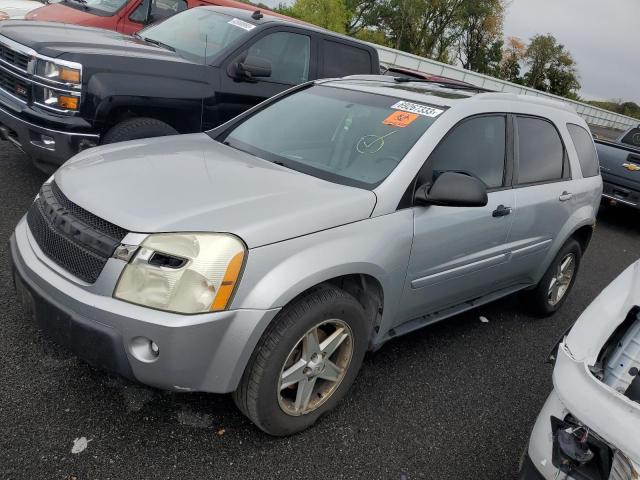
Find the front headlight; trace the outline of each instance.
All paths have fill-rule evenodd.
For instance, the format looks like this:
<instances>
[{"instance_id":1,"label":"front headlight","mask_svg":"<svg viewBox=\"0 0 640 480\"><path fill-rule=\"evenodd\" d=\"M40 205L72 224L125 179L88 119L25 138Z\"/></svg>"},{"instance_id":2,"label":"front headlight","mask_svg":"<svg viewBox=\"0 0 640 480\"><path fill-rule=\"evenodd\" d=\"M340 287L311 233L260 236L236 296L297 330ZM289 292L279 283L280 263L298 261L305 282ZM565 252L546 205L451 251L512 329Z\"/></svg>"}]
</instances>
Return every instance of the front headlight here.
<instances>
[{"instance_id":1,"label":"front headlight","mask_svg":"<svg viewBox=\"0 0 640 480\"><path fill-rule=\"evenodd\" d=\"M36 74L48 80L64 83L81 85L81 69L79 66L76 68L46 60L39 59L36 68Z\"/></svg>"},{"instance_id":2,"label":"front headlight","mask_svg":"<svg viewBox=\"0 0 640 480\"><path fill-rule=\"evenodd\" d=\"M36 91L36 100L45 106L56 109L67 111L78 111L80 104L80 93L77 94L69 92L61 92L49 88L37 86Z\"/></svg>"},{"instance_id":3,"label":"front headlight","mask_svg":"<svg viewBox=\"0 0 640 480\"><path fill-rule=\"evenodd\" d=\"M231 298L240 279L246 251L244 244L235 236L227 234L195 233L170 233L168 234L153 234L146 238L123 272L114 291L114 297L129 302L157 309L186 314L191 314L225 310L229 306Z\"/></svg>"}]
</instances>

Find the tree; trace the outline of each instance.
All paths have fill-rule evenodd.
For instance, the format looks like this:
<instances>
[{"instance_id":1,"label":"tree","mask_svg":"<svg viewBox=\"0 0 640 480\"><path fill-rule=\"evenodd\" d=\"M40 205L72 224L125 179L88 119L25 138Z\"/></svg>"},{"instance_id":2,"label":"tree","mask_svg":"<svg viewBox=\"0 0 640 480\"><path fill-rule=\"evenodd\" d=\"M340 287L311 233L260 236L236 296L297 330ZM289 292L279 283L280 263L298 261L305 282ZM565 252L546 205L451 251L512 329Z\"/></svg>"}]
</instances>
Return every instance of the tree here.
<instances>
[{"instance_id":1,"label":"tree","mask_svg":"<svg viewBox=\"0 0 640 480\"><path fill-rule=\"evenodd\" d=\"M346 28L348 16L345 0L296 0L290 7L280 4L276 11L302 20L339 33L346 33Z\"/></svg>"},{"instance_id":2,"label":"tree","mask_svg":"<svg viewBox=\"0 0 640 480\"><path fill-rule=\"evenodd\" d=\"M524 78L525 85L540 90L563 96L576 95L576 91L580 89L576 62L564 46L558 43L553 35L536 35L531 40L526 52L525 61L529 69Z\"/></svg>"},{"instance_id":3,"label":"tree","mask_svg":"<svg viewBox=\"0 0 640 480\"><path fill-rule=\"evenodd\" d=\"M484 74L497 75L499 70L499 64L502 58L502 32L504 16L504 5L503 0L466 0L461 8L459 22L460 33L457 44L457 57L463 68L473 70Z\"/></svg>"},{"instance_id":4,"label":"tree","mask_svg":"<svg viewBox=\"0 0 640 480\"><path fill-rule=\"evenodd\" d=\"M508 37L502 53L502 59L500 65L498 74L499 78L516 83L522 83L522 79L520 75L521 71L521 63L525 57L527 48L525 42L516 37Z\"/></svg>"},{"instance_id":5,"label":"tree","mask_svg":"<svg viewBox=\"0 0 640 480\"><path fill-rule=\"evenodd\" d=\"M458 22L462 6L466 0L379 0L374 8L375 26L386 34L392 47L411 53L443 61L450 59L449 51L459 34Z\"/></svg>"}]
</instances>

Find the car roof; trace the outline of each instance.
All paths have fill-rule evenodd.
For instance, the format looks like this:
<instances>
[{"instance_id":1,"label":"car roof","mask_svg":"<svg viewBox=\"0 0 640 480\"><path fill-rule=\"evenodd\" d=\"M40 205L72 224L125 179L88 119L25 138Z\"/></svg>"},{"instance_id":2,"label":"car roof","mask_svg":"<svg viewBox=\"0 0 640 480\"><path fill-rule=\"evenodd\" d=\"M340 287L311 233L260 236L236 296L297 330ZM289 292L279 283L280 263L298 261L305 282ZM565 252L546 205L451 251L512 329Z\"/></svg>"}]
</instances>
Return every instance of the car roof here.
<instances>
[{"instance_id":1,"label":"car roof","mask_svg":"<svg viewBox=\"0 0 640 480\"><path fill-rule=\"evenodd\" d=\"M300 20L256 7L253 11L239 8L208 5L194 8L203 8L220 12L258 26L269 24L278 24L304 28L311 31L333 37L338 38L353 44L358 44L370 50L374 48L366 43L352 37L334 32ZM262 18L256 19L252 17L255 11L260 11Z\"/></svg>"},{"instance_id":2,"label":"car roof","mask_svg":"<svg viewBox=\"0 0 640 480\"><path fill-rule=\"evenodd\" d=\"M570 113L577 115L575 111L568 105L559 101L527 95L518 95L510 93L496 92L489 91L481 88L444 82L404 78L399 81L397 77L381 75L355 75L336 79L329 79L316 81L319 83L331 86L397 97L412 101L428 103L446 107L453 107L461 102L494 100L511 102L515 104L525 104L539 106Z\"/></svg>"}]
</instances>

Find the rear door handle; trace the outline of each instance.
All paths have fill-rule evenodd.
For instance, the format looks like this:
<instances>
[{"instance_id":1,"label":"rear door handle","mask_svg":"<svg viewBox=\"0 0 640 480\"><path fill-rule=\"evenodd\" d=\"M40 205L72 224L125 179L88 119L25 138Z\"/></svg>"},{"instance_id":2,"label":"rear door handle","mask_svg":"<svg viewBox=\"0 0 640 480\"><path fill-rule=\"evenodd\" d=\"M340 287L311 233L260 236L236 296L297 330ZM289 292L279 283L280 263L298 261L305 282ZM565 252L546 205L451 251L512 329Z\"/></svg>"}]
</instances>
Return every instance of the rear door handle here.
<instances>
[{"instance_id":1,"label":"rear door handle","mask_svg":"<svg viewBox=\"0 0 640 480\"><path fill-rule=\"evenodd\" d=\"M571 199L573 195L572 193L565 191L559 196L559 201L563 202Z\"/></svg>"},{"instance_id":2,"label":"rear door handle","mask_svg":"<svg viewBox=\"0 0 640 480\"><path fill-rule=\"evenodd\" d=\"M512 207L507 207L503 205L499 205L492 213L493 218L494 217L501 217L509 215L512 211Z\"/></svg>"}]
</instances>

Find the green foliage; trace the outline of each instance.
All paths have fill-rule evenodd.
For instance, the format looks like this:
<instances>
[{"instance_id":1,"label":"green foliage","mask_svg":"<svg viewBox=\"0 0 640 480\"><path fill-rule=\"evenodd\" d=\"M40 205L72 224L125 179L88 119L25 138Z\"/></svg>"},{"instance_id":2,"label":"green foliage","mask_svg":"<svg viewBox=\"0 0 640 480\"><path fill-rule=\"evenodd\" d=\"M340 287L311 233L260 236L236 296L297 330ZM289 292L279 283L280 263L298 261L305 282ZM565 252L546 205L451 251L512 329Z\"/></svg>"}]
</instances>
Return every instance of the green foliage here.
<instances>
[{"instance_id":1,"label":"green foliage","mask_svg":"<svg viewBox=\"0 0 640 480\"><path fill-rule=\"evenodd\" d=\"M334 31L354 36L360 39L448 63L456 63L468 69L569 98L578 98L577 93L580 87L576 63L571 54L551 35L535 35L528 44L516 38L503 39L503 25L506 0L295 0L291 6L282 4L275 10Z\"/></svg>"},{"instance_id":2,"label":"green foliage","mask_svg":"<svg viewBox=\"0 0 640 480\"><path fill-rule=\"evenodd\" d=\"M346 33L346 27L349 16L346 8L345 0L296 0L290 8L281 4L276 10L284 14L319 26L339 33Z\"/></svg>"},{"instance_id":3,"label":"green foliage","mask_svg":"<svg viewBox=\"0 0 640 480\"><path fill-rule=\"evenodd\" d=\"M587 101L587 103L597 107L612 111L613 112L635 118L640 119L640 106L633 102L624 102L621 100L614 100L610 101Z\"/></svg>"}]
</instances>

